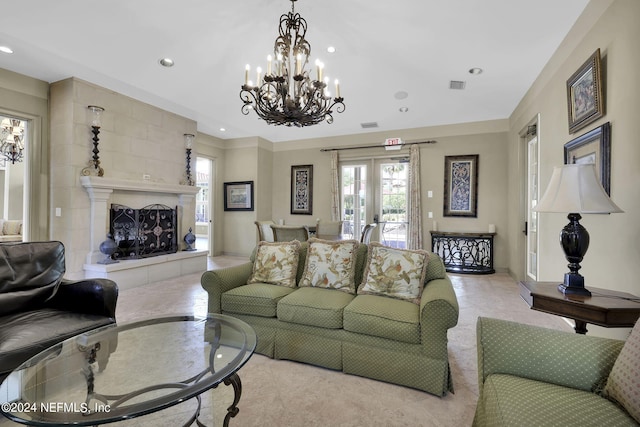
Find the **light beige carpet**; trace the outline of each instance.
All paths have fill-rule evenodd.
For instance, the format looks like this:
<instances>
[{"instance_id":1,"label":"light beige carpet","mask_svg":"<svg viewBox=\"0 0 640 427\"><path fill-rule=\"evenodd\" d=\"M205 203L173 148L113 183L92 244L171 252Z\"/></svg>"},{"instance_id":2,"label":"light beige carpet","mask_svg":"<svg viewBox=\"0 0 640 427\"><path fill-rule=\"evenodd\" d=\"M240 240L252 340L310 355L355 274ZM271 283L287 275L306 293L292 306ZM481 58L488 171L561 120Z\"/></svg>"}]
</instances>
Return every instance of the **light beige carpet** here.
<instances>
[{"instance_id":1,"label":"light beige carpet","mask_svg":"<svg viewBox=\"0 0 640 427\"><path fill-rule=\"evenodd\" d=\"M288 361L274 360L255 354L239 372L243 386L238 415L230 421L232 426L469 426L472 421L477 398L477 380L475 324L478 316L496 317L572 332L571 326L559 317L533 311L520 299L517 284L507 274L500 273L485 276L451 275L460 305L460 317L458 325L449 332L449 351L455 389L455 393L441 398L419 391L325 369ZM206 315L207 296L199 284L199 273L176 279L122 291L118 304L117 318L120 323L159 315L188 313L202 316ZM161 412L111 425L136 426L178 426L187 419L195 407L195 402L186 402ZM221 386L204 396L201 420L207 425L220 425L233 396L231 387ZM0 426L5 427L19 425L2 419Z\"/></svg>"}]
</instances>

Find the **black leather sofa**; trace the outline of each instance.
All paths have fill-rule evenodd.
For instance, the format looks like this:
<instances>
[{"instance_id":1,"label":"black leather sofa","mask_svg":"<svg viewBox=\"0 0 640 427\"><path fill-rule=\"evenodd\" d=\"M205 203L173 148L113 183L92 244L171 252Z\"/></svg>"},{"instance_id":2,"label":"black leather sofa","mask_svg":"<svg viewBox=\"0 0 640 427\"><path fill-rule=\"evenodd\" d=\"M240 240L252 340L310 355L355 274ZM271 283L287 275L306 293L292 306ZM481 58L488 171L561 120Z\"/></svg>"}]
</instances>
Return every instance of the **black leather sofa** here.
<instances>
[{"instance_id":1,"label":"black leather sofa","mask_svg":"<svg viewBox=\"0 0 640 427\"><path fill-rule=\"evenodd\" d=\"M65 269L65 249L61 242L43 242L13 243L0 244L0 382L4 379L11 371L32 356L49 347L65 339L89 330L115 322L115 313L118 291L116 283L108 279L89 279L74 281L64 279Z\"/></svg>"}]
</instances>

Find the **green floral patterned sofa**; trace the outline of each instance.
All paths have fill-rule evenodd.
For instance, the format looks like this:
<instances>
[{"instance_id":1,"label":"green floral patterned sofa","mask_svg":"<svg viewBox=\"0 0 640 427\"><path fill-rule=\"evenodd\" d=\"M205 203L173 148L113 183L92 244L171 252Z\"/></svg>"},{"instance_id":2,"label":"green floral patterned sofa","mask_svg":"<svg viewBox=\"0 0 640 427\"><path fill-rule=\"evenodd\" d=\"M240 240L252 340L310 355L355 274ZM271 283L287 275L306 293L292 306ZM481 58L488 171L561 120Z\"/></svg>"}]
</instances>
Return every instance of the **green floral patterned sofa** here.
<instances>
[{"instance_id":1,"label":"green floral patterned sofa","mask_svg":"<svg viewBox=\"0 0 640 427\"><path fill-rule=\"evenodd\" d=\"M453 287L438 256L424 251L403 251L376 244L365 245L355 241L332 242L312 239L308 242L259 243L249 262L238 266L205 272L200 281L208 295L208 312L228 314L244 320L254 328L258 337L256 352L272 358L294 360L418 389L440 396L453 390L447 350L447 331L457 324L459 308Z\"/></svg>"},{"instance_id":2,"label":"green floral patterned sofa","mask_svg":"<svg viewBox=\"0 0 640 427\"><path fill-rule=\"evenodd\" d=\"M572 426L587 427L639 426L640 421L640 321L636 325L626 342L559 331L501 320L480 317L477 323L477 337L479 392L479 399L473 423L475 427L518 426Z\"/></svg>"}]
</instances>

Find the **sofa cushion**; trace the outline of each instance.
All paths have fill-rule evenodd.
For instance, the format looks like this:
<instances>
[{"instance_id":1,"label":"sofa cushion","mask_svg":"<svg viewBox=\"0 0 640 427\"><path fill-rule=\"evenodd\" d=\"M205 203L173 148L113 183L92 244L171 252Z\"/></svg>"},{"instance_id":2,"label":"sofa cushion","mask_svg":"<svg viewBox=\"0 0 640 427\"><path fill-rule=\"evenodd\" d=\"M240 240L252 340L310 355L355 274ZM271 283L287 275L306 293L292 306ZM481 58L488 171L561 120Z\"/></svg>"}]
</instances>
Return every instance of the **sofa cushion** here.
<instances>
[{"instance_id":1,"label":"sofa cushion","mask_svg":"<svg viewBox=\"0 0 640 427\"><path fill-rule=\"evenodd\" d=\"M423 250L406 250L387 247L377 243L370 243L367 264L363 280L358 289L358 294L368 294L385 296L419 303L424 283L425 272L428 262L428 253Z\"/></svg>"},{"instance_id":2,"label":"sofa cushion","mask_svg":"<svg viewBox=\"0 0 640 427\"><path fill-rule=\"evenodd\" d=\"M339 292L333 289L318 288L312 287L303 287L281 299L278 303L277 310L277 316L280 321L314 326L331 329L339 329L343 327L343 310L353 300L354 295L343 292Z\"/></svg>"},{"instance_id":3,"label":"sofa cushion","mask_svg":"<svg viewBox=\"0 0 640 427\"><path fill-rule=\"evenodd\" d=\"M300 287L315 287L336 289L345 292L355 294L356 289L355 280L355 274L356 258L359 242L355 240L331 241L316 239L310 239L306 257L305 269L301 280L299 284Z\"/></svg>"},{"instance_id":4,"label":"sofa cushion","mask_svg":"<svg viewBox=\"0 0 640 427\"><path fill-rule=\"evenodd\" d=\"M411 302L374 295L358 295L344 310L344 329L351 332L358 333L416 344L420 344L420 333L419 306Z\"/></svg>"},{"instance_id":5,"label":"sofa cushion","mask_svg":"<svg viewBox=\"0 0 640 427\"><path fill-rule=\"evenodd\" d=\"M232 313L252 315L266 317L275 317L277 304L279 300L295 290L294 288L262 283L253 283L235 288L223 293L221 297L221 308L223 313Z\"/></svg>"},{"instance_id":6,"label":"sofa cushion","mask_svg":"<svg viewBox=\"0 0 640 427\"><path fill-rule=\"evenodd\" d=\"M640 423L640 321L636 323L617 358L611 371L604 390L605 396L617 402L625 408L638 423Z\"/></svg>"},{"instance_id":7,"label":"sofa cushion","mask_svg":"<svg viewBox=\"0 0 640 427\"><path fill-rule=\"evenodd\" d=\"M562 386L504 374L492 374L485 381L480 403L483 407L482 412L484 425L503 426L540 425L559 426L632 426L637 424L623 410L610 401L592 392L574 389Z\"/></svg>"},{"instance_id":8,"label":"sofa cushion","mask_svg":"<svg viewBox=\"0 0 640 427\"><path fill-rule=\"evenodd\" d=\"M3 226L3 234L6 235L21 235L22 233L22 220L5 220Z\"/></svg>"},{"instance_id":9,"label":"sofa cushion","mask_svg":"<svg viewBox=\"0 0 640 427\"><path fill-rule=\"evenodd\" d=\"M261 241L258 245L253 266L252 274L248 280L247 284L256 283L266 283L283 286L292 287L296 287L296 277L298 266L300 242L296 241L284 242L271 242Z\"/></svg>"}]
</instances>

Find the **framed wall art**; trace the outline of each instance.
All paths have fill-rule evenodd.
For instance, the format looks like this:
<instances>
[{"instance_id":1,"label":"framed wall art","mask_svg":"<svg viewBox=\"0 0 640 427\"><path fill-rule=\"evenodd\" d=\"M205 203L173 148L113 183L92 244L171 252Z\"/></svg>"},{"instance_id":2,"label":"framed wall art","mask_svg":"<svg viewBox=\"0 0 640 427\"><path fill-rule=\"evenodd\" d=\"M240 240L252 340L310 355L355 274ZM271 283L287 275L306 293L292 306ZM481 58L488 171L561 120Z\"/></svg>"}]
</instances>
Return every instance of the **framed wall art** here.
<instances>
[{"instance_id":1,"label":"framed wall art","mask_svg":"<svg viewBox=\"0 0 640 427\"><path fill-rule=\"evenodd\" d=\"M444 216L473 217L477 217L478 170L478 165L479 155L460 155L458 156L445 156L444 198Z\"/></svg>"},{"instance_id":2,"label":"framed wall art","mask_svg":"<svg viewBox=\"0 0 640 427\"><path fill-rule=\"evenodd\" d=\"M607 194L610 195L610 167L611 161L610 157L611 147L611 128L610 121L570 141L564 145L564 164L587 164L591 163L595 165L596 172Z\"/></svg>"},{"instance_id":3,"label":"framed wall art","mask_svg":"<svg viewBox=\"0 0 640 427\"><path fill-rule=\"evenodd\" d=\"M568 118L569 132L574 133L604 115L604 102L601 75L601 66L600 49L597 49L589 58L567 81Z\"/></svg>"},{"instance_id":4,"label":"framed wall art","mask_svg":"<svg viewBox=\"0 0 640 427\"><path fill-rule=\"evenodd\" d=\"M244 181L240 182L224 182L224 211L253 211L254 209L253 181Z\"/></svg>"},{"instance_id":5,"label":"framed wall art","mask_svg":"<svg viewBox=\"0 0 640 427\"><path fill-rule=\"evenodd\" d=\"M312 215L313 187L313 165L299 165L291 167L291 214L297 214Z\"/></svg>"}]
</instances>

